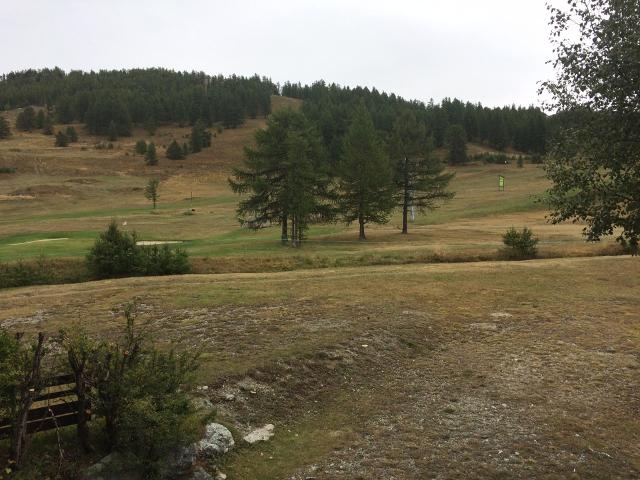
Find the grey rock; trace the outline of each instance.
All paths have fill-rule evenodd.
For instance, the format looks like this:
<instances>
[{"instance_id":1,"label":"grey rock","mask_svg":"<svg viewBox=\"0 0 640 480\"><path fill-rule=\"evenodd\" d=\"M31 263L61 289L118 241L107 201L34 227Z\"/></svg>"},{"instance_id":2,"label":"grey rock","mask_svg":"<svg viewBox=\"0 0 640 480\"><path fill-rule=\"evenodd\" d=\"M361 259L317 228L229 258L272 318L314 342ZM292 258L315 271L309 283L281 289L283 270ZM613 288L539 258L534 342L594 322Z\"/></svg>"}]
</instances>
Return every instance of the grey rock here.
<instances>
[{"instance_id":1,"label":"grey rock","mask_svg":"<svg viewBox=\"0 0 640 480\"><path fill-rule=\"evenodd\" d=\"M217 423L211 423L206 425L204 438L198 443L197 449L199 454L209 458L215 458L227 452L233 448L235 444L235 442L231 433L225 426Z\"/></svg>"},{"instance_id":2,"label":"grey rock","mask_svg":"<svg viewBox=\"0 0 640 480\"><path fill-rule=\"evenodd\" d=\"M214 480L212 476L208 473L201 467L196 467L193 472L190 478L190 480Z\"/></svg>"},{"instance_id":3,"label":"grey rock","mask_svg":"<svg viewBox=\"0 0 640 480\"><path fill-rule=\"evenodd\" d=\"M275 428L273 424L268 424L251 432L242 438L248 443L251 444L261 441L266 441L270 439L274 434L273 432Z\"/></svg>"}]
</instances>

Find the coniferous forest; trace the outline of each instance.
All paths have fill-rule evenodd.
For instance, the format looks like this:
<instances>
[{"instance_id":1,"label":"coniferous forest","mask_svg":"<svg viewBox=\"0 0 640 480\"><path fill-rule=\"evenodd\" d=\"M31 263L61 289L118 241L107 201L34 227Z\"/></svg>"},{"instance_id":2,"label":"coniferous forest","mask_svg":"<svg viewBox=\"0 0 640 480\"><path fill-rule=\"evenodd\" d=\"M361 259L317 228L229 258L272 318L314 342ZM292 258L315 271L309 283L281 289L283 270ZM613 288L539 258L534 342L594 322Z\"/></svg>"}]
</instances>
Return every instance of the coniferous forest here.
<instances>
[{"instance_id":1,"label":"coniferous forest","mask_svg":"<svg viewBox=\"0 0 640 480\"><path fill-rule=\"evenodd\" d=\"M59 68L21 71L0 76L0 109L7 109L37 105L52 108L59 123L84 122L91 134L109 134L109 130L115 128L117 135L129 136L133 124L145 125L151 128L158 123L172 122L193 124L199 119L210 125L219 122L228 128L238 127L245 119L270 113L270 96L278 90L269 79L254 76L249 78L237 76L210 76L200 72L179 72L163 69L140 69L91 72L73 71L67 73Z\"/></svg>"}]
</instances>

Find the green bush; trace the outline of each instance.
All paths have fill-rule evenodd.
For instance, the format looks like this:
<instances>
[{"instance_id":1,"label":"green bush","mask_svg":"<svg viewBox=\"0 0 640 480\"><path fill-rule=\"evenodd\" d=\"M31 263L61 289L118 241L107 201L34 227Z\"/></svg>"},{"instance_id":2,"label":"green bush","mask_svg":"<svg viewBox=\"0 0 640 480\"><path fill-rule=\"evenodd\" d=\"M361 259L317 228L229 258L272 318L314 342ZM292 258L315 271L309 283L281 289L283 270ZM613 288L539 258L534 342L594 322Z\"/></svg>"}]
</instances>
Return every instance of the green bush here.
<instances>
[{"instance_id":1,"label":"green bush","mask_svg":"<svg viewBox=\"0 0 640 480\"><path fill-rule=\"evenodd\" d=\"M139 247L136 244L136 234L120 231L115 221L112 221L105 232L101 233L87 256L87 265L92 275L96 278L107 278L132 276L141 274L143 270L140 263Z\"/></svg>"},{"instance_id":2,"label":"green bush","mask_svg":"<svg viewBox=\"0 0 640 480\"><path fill-rule=\"evenodd\" d=\"M188 259L188 255L184 249L180 248L172 248L165 244L160 246L157 245L142 247L140 255L142 264L146 275L167 275L188 273L190 270L190 265Z\"/></svg>"},{"instance_id":3,"label":"green bush","mask_svg":"<svg viewBox=\"0 0 640 480\"><path fill-rule=\"evenodd\" d=\"M514 259L523 259L534 258L537 254L537 246L539 239L533 235L533 231L526 227L521 231L516 230L513 226L503 235L503 242L508 249L508 257Z\"/></svg>"},{"instance_id":4,"label":"green bush","mask_svg":"<svg viewBox=\"0 0 640 480\"><path fill-rule=\"evenodd\" d=\"M87 265L92 275L96 278L113 278L131 276L181 274L190 272L190 268L187 252L179 248L172 248L167 245L141 246L137 245L136 233L121 232L113 220L105 232L99 236L87 257Z\"/></svg>"},{"instance_id":5,"label":"green bush","mask_svg":"<svg viewBox=\"0 0 640 480\"><path fill-rule=\"evenodd\" d=\"M16 172L16 168L12 167L0 167L0 174L11 174Z\"/></svg>"},{"instance_id":6,"label":"green bush","mask_svg":"<svg viewBox=\"0 0 640 480\"><path fill-rule=\"evenodd\" d=\"M95 383L97 402L97 413L105 417L105 431L109 445L114 450L122 452L145 470L145 478L157 478L166 455L178 447L192 443L196 439L198 431L198 420L187 392L197 370L199 354L177 353L173 351L161 352L150 342L148 332L136 328L132 305L125 308L126 326L119 339L114 342L104 342L96 347Z\"/></svg>"}]
</instances>

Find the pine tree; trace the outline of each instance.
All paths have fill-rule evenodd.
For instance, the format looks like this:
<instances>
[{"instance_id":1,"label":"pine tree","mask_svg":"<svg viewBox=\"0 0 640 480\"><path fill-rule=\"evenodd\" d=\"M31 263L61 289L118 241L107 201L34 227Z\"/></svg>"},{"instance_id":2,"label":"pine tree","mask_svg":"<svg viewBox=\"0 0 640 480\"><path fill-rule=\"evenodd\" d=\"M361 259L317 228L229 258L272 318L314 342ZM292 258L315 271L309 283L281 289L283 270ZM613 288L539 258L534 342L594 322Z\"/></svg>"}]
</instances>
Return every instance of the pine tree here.
<instances>
[{"instance_id":1,"label":"pine tree","mask_svg":"<svg viewBox=\"0 0 640 480\"><path fill-rule=\"evenodd\" d=\"M142 155L146 154L147 150L147 144L145 140L141 139L136 142L135 147L135 153Z\"/></svg>"},{"instance_id":2,"label":"pine tree","mask_svg":"<svg viewBox=\"0 0 640 480\"><path fill-rule=\"evenodd\" d=\"M211 132L206 129L204 124L202 120L198 120L192 128L190 138L190 148L191 152L195 153L199 152L204 148L208 148L211 144Z\"/></svg>"},{"instance_id":3,"label":"pine tree","mask_svg":"<svg viewBox=\"0 0 640 480\"><path fill-rule=\"evenodd\" d=\"M36 116L34 109L31 107L27 107L19 113L16 119L16 129L24 131L32 131L35 126Z\"/></svg>"},{"instance_id":4,"label":"pine tree","mask_svg":"<svg viewBox=\"0 0 640 480\"><path fill-rule=\"evenodd\" d=\"M69 140L67 136L62 131L58 131L55 138L55 146L58 147L67 147L69 143Z\"/></svg>"},{"instance_id":5,"label":"pine tree","mask_svg":"<svg viewBox=\"0 0 640 480\"><path fill-rule=\"evenodd\" d=\"M183 150L182 149L175 139L169 145L166 150L166 154L167 158L174 160L178 160L184 158Z\"/></svg>"},{"instance_id":6,"label":"pine tree","mask_svg":"<svg viewBox=\"0 0 640 480\"><path fill-rule=\"evenodd\" d=\"M145 156L145 160L147 165L154 166L158 164L158 163L155 144L152 142L150 142L147 147L146 153Z\"/></svg>"},{"instance_id":7,"label":"pine tree","mask_svg":"<svg viewBox=\"0 0 640 480\"><path fill-rule=\"evenodd\" d=\"M10 125L6 118L4 116L0 116L0 139L4 139L9 137L11 134Z\"/></svg>"},{"instance_id":8,"label":"pine tree","mask_svg":"<svg viewBox=\"0 0 640 480\"><path fill-rule=\"evenodd\" d=\"M35 119L35 128L40 129L44 128L44 122L45 118L44 109L39 109Z\"/></svg>"},{"instance_id":9,"label":"pine tree","mask_svg":"<svg viewBox=\"0 0 640 480\"><path fill-rule=\"evenodd\" d=\"M391 148L396 164L396 173L395 178L396 192L395 197L396 203L402 210L402 234L408 233L408 210L415 207L422 213L437 207L438 202L452 198L454 194L445 190L454 175L443 173L444 167L441 161L433 157L431 153L433 148L431 139L426 137L426 129L424 123L418 121L413 112L406 110L394 121Z\"/></svg>"},{"instance_id":10,"label":"pine tree","mask_svg":"<svg viewBox=\"0 0 640 480\"><path fill-rule=\"evenodd\" d=\"M447 129L446 140L446 145L448 149L448 160L450 164L455 165L465 164L468 160L466 142L466 137L464 129L461 125L452 125Z\"/></svg>"},{"instance_id":11,"label":"pine tree","mask_svg":"<svg viewBox=\"0 0 640 480\"><path fill-rule=\"evenodd\" d=\"M65 133L68 138L70 143L74 143L78 141L78 135L76 129L72 126L68 126L66 129Z\"/></svg>"},{"instance_id":12,"label":"pine tree","mask_svg":"<svg viewBox=\"0 0 640 480\"><path fill-rule=\"evenodd\" d=\"M153 208L155 211L158 198L158 194L159 180L157 179L151 179L147 184L144 191L145 197L153 203Z\"/></svg>"},{"instance_id":13,"label":"pine tree","mask_svg":"<svg viewBox=\"0 0 640 480\"><path fill-rule=\"evenodd\" d=\"M287 244L291 230L292 245L299 246L303 239L305 230L312 221L319 221L331 219L334 213L329 201L329 179L321 138L302 113L291 109L282 109L268 117L266 129L256 131L256 148L245 148L245 167L241 169L234 169L234 178L228 180L234 192L248 195L238 206L238 217L241 224L256 229L280 223L282 244Z\"/></svg>"},{"instance_id":14,"label":"pine tree","mask_svg":"<svg viewBox=\"0 0 640 480\"><path fill-rule=\"evenodd\" d=\"M354 111L352 120L344 140L343 153L339 166L339 207L345 222L350 223L357 220L359 225L359 240L365 240L365 224L370 223L386 223L394 206L393 171L389 160L384 151L374 127L371 116L362 103Z\"/></svg>"}]
</instances>

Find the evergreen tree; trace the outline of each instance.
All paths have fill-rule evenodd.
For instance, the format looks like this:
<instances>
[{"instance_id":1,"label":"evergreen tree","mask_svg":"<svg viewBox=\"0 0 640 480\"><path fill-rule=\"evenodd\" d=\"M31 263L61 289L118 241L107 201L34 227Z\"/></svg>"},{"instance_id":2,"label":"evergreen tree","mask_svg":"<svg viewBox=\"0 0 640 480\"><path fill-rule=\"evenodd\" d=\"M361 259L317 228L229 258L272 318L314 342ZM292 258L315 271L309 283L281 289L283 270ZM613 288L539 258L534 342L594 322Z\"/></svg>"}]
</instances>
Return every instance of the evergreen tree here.
<instances>
[{"instance_id":1,"label":"evergreen tree","mask_svg":"<svg viewBox=\"0 0 640 480\"><path fill-rule=\"evenodd\" d=\"M76 129L72 126L68 126L66 129L65 133L68 138L70 143L74 143L78 141L78 135Z\"/></svg>"},{"instance_id":2,"label":"evergreen tree","mask_svg":"<svg viewBox=\"0 0 640 480\"><path fill-rule=\"evenodd\" d=\"M8 138L11 134L10 125L6 118L5 117L0 115L0 139L4 139Z\"/></svg>"},{"instance_id":3,"label":"evergreen tree","mask_svg":"<svg viewBox=\"0 0 640 480\"><path fill-rule=\"evenodd\" d=\"M344 140L343 153L339 166L339 208L344 219L348 224L357 220L359 225L359 240L365 240L365 224L370 223L386 223L394 206L393 193L393 174L390 162L384 151L374 127L372 119L364 104L360 104L356 109Z\"/></svg>"},{"instance_id":4,"label":"evergreen tree","mask_svg":"<svg viewBox=\"0 0 640 480\"><path fill-rule=\"evenodd\" d=\"M146 154L147 150L147 144L145 140L141 139L136 142L135 147L135 153L142 155Z\"/></svg>"},{"instance_id":5,"label":"evergreen tree","mask_svg":"<svg viewBox=\"0 0 640 480\"><path fill-rule=\"evenodd\" d=\"M40 129L44 128L44 122L45 118L44 109L39 109L35 119L35 128Z\"/></svg>"},{"instance_id":6,"label":"evergreen tree","mask_svg":"<svg viewBox=\"0 0 640 480\"><path fill-rule=\"evenodd\" d=\"M158 194L159 180L155 179L151 179L147 184L144 191L145 197L153 203L153 208L155 211L158 198Z\"/></svg>"},{"instance_id":7,"label":"evergreen tree","mask_svg":"<svg viewBox=\"0 0 640 480\"><path fill-rule=\"evenodd\" d=\"M190 148L191 152L196 153L200 152L204 148L208 148L211 144L211 138L212 136L210 131L206 130L204 123L199 119L192 128L190 138Z\"/></svg>"},{"instance_id":8,"label":"evergreen tree","mask_svg":"<svg viewBox=\"0 0 640 480\"><path fill-rule=\"evenodd\" d=\"M69 144L69 138L62 131L58 131L55 138L55 146L58 147L67 147Z\"/></svg>"},{"instance_id":9,"label":"evergreen tree","mask_svg":"<svg viewBox=\"0 0 640 480\"><path fill-rule=\"evenodd\" d=\"M274 224L280 224L283 244L288 242L290 220L292 244L297 247L303 239L304 232L310 222L330 219L334 213L328 201L330 197L328 190L330 182L327 172L324 150L319 136L302 113L291 109L282 109L268 117L266 129L256 131L256 148L245 148L245 168L233 170L234 178L228 180L234 192L249 195L239 203L237 212L240 223L254 229L262 228Z\"/></svg>"},{"instance_id":10,"label":"evergreen tree","mask_svg":"<svg viewBox=\"0 0 640 480\"><path fill-rule=\"evenodd\" d=\"M35 110L31 107L27 107L19 113L16 119L16 129L24 131L32 131L35 126L36 118Z\"/></svg>"},{"instance_id":11,"label":"evergreen tree","mask_svg":"<svg viewBox=\"0 0 640 480\"><path fill-rule=\"evenodd\" d=\"M158 163L155 144L151 142L147 145L147 149L145 155L145 160L147 165L154 166L158 164Z\"/></svg>"},{"instance_id":12,"label":"evergreen tree","mask_svg":"<svg viewBox=\"0 0 640 480\"><path fill-rule=\"evenodd\" d=\"M446 144L448 151L448 160L450 164L455 165L465 164L468 160L466 142L466 136L463 126L455 124L457 125L452 125L447 129L446 140Z\"/></svg>"},{"instance_id":13,"label":"evergreen tree","mask_svg":"<svg viewBox=\"0 0 640 480\"><path fill-rule=\"evenodd\" d=\"M173 140L169 145L166 150L166 157L173 160L177 160L185 158L183 152L182 147L178 144L176 140Z\"/></svg>"},{"instance_id":14,"label":"evergreen tree","mask_svg":"<svg viewBox=\"0 0 640 480\"><path fill-rule=\"evenodd\" d=\"M426 137L426 129L424 123L418 121L413 112L406 110L394 121L392 141L392 151L396 164L395 182L396 186L396 203L402 210L402 234L408 233L408 211L412 208L417 208L421 213L436 208L439 201L450 199L454 194L446 189L453 175L444 173L444 164L431 155L432 147L432 140Z\"/></svg>"}]
</instances>

